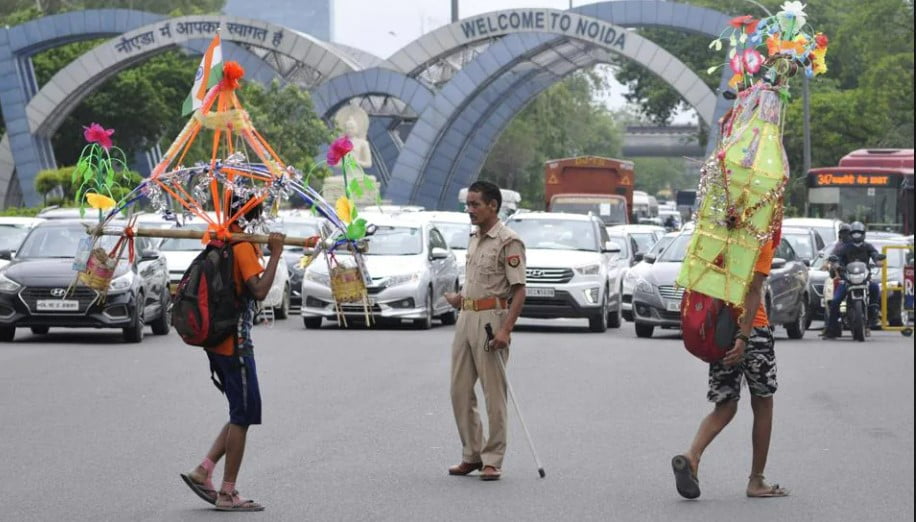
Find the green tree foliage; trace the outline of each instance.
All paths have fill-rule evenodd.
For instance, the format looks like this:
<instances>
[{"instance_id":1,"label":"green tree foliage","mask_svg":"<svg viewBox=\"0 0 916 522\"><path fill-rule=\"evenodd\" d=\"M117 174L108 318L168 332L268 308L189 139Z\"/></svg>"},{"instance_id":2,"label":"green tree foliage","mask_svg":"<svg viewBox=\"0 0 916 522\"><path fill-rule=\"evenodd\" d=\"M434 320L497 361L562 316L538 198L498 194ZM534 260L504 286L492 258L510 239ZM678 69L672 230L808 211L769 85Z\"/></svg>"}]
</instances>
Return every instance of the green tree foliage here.
<instances>
[{"instance_id":1,"label":"green tree foliage","mask_svg":"<svg viewBox=\"0 0 916 522\"><path fill-rule=\"evenodd\" d=\"M37 176L35 182L36 191L41 194L45 205L54 204L59 204L67 206L76 206L75 198L79 183L75 185L72 183L73 165L56 169L48 169L40 171ZM128 180L120 186L113 187L112 194L116 200L120 199L128 193L134 187L142 181L142 177L139 173L132 171L127 171Z\"/></svg>"},{"instance_id":2,"label":"green tree foliage","mask_svg":"<svg viewBox=\"0 0 916 522\"><path fill-rule=\"evenodd\" d=\"M619 156L622 146L622 133L613 115L596 100L606 87L600 75L591 71L575 74L548 89L538 97L513 120L495 143L481 172L481 178L518 191L522 194L524 205L529 208L543 208L545 164L546 160L590 154L609 157Z\"/></svg>"}]
</instances>

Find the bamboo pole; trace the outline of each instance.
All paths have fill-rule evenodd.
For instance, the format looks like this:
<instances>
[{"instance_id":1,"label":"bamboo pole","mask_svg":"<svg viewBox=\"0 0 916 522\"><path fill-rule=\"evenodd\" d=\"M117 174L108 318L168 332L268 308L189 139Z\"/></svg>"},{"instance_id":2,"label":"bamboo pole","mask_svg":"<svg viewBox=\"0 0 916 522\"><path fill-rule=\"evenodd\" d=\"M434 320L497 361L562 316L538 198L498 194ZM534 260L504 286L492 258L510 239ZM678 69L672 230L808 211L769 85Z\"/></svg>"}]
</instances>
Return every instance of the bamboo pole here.
<instances>
[{"instance_id":1,"label":"bamboo pole","mask_svg":"<svg viewBox=\"0 0 916 522\"><path fill-rule=\"evenodd\" d=\"M140 237L182 239L193 239L202 240L207 233L206 229L182 228L163 229L155 228L141 228L133 229L133 236ZM320 239L316 237L311 238L284 236L284 246L293 246L307 248L315 248ZM258 243L268 243L269 235L261 234L232 233L232 239L236 241ZM87 226L87 233L114 236L124 235L124 228L103 228L100 232L97 227Z\"/></svg>"}]
</instances>

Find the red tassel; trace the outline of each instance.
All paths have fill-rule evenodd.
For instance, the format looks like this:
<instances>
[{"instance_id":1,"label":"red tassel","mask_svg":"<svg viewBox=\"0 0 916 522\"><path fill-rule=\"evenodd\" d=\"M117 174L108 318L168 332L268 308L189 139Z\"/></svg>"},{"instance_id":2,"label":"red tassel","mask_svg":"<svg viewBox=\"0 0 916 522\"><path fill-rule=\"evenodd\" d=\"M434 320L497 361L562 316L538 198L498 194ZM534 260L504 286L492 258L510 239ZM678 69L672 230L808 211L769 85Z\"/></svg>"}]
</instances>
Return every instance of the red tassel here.
<instances>
[{"instance_id":1,"label":"red tassel","mask_svg":"<svg viewBox=\"0 0 916 522\"><path fill-rule=\"evenodd\" d=\"M235 61L229 61L223 64L223 88L227 90L236 90L239 86L239 80L244 76L245 72L243 67Z\"/></svg>"}]
</instances>

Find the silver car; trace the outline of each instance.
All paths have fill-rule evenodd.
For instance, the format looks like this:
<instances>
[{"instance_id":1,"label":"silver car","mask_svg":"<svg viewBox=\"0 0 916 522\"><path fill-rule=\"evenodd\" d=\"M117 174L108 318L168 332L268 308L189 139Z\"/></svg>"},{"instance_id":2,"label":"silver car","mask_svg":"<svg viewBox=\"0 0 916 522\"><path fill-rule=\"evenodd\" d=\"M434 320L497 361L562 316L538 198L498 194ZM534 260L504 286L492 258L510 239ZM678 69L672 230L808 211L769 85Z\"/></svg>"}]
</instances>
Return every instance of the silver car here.
<instances>
[{"instance_id":1,"label":"silver car","mask_svg":"<svg viewBox=\"0 0 916 522\"><path fill-rule=\"evenodd\" d=\"M459 287L458 272L455 257L439 230L429 221L407 214L398 216L373 215L370 223L378 228L374 234L368 237L368 251L364 258L373 283L368 288L370 314L378 322L410 320L419 328L426 329L431 328L434 317L440 319L443 324L454 324L457 318L456 311L444 298L445 292L457 292ZM302 282L301 313L306 328L319 328L324 320L336 320L337 308L330 287L330 278L327 264L320 258L306 269ZM364 317L363 304L340 304L340 310L348 320ZM352 261L346 254L337 253L337 259L344 264Z\"/></svg>"}]
</instances>

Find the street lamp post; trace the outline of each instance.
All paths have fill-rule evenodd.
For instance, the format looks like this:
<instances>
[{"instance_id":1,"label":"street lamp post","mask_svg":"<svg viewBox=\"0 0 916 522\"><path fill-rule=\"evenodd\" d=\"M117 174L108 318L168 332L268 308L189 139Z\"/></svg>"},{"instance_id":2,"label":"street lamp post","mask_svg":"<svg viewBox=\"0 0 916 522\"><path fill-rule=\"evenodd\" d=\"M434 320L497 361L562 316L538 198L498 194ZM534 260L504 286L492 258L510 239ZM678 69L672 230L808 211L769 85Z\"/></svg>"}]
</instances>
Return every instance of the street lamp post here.
<instances>
[{"instance_id":1,"label":"street lamp post","mask_svg":"<svg viewBox=\"0 0 916 522\"><path fill-rule=\"evenodd\" d=\"M451 0L451 22L453 23L459 21L459 0Z\"/></svg>"}]
</instances>

